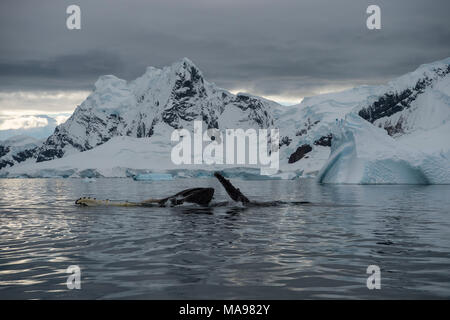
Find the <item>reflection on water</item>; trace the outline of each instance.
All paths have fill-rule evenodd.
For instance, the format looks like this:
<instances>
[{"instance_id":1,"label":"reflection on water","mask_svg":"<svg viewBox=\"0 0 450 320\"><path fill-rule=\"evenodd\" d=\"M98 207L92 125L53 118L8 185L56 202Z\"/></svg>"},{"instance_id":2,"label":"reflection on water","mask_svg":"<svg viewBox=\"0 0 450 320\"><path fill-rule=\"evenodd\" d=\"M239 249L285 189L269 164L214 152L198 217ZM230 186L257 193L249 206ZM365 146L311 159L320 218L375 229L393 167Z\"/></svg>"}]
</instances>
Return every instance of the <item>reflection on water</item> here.
<instances>
[{"instance_id":1,"label":"reflection on water","mask_svg":"<svg viewBox=\"0 0 450 320\"><path fill-rule=\"evenodd\" d=\"M233 181L251 200L311 201L312 205L246 208L239 206L201 208L194 206L164 208L76 207L73 201L81 196L137 201L151 197L162 197L185 188L210 186L216 188L215 201L224 201L228 199L221 186L214 180L207 179L168 181L155 183L137 182L126 179L100 179L91 183L76 179L0 179L0 298L52 299L111 298L265 298L269 299L328 298L450 298L450 220L448 215L450 186L339 186L317 185L312 180L290 181ZM366 286L366 267L373 264L381 267L381 290L368 290ZM77 264L81 269L81 290L68 290L66 268Z\"/></svg>"}]
</instances>

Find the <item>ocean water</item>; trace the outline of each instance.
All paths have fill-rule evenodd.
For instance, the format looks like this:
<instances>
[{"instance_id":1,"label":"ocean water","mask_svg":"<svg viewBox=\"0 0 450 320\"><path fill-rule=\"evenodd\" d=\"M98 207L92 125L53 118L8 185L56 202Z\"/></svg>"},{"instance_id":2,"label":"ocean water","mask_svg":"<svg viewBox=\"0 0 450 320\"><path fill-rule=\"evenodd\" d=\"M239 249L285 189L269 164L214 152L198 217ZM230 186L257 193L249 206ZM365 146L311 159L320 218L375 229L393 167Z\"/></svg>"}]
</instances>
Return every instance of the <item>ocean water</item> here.
<instances>
[{"instance_id":1,"label":"ocean water","mask_svg":"<svg viewBox=\"0 0 450 320\"><path fill-rule=\"evenodd\" d=\"M215 201L228 200L227 194L216 180L207 178L154 182L139 182L128 179L99 179L90 182L79 179L0 179L0 299L321 299L391 299L450 298L450 186L385 185L381 186L338 185L318 185L314 180L278 181L232 181L252 200L311 201L310 205L286 205L275 207L245 208L239 205L211 208L200 208L193 205L174 208L144 208L78 207L73 204L79 196L137 201L152 197L164 197L186 188L210 186L216 188ZM381 276L381 288L370 290L366 286L368 265L379 265ZM81 288L69 290L66 283L68 277L67 268L72 265L80 266Z\"/></svg>"}]
</instances>

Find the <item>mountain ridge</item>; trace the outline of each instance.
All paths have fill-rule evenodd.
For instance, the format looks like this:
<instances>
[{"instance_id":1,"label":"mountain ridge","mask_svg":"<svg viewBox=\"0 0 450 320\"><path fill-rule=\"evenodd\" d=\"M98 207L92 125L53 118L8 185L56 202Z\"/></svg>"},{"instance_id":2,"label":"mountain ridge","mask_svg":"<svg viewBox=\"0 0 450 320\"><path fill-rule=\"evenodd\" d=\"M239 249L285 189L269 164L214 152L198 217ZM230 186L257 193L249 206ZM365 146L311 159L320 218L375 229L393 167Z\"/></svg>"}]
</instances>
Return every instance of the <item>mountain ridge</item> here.
<instances>
[{"instance_id":1,"label":"mountain ridge","mask_svg":"<svg viewBox=\"0 0 450 320\"><path fill-rule=\"evenodd\" d=\"M285 107L267 99L244 93L233 94L205 80L203 74L190 59L185 58L163 69L148 67L143 75L132 81L128 82L111 75L99 77L91 94L74 112L66 122L58 126L53 134L41 145L26 154L29 158L27 162L45 162L93 149L108 142L114 137L147 138L155 144L170 144L169 133L175 129L191 127L193 120L202 120L205 128L280 128L280 162L285 170L315 174L319 171L329 157L333 138L332 127L338 119L343 119L348 113L355 113L372 124L385 130L387 134L397 138L417 132L443 126L438 132L445 132L450 124L450 58L419 66L416 70L378 86L360 86L348 90L305 98L300 104ZM19 163L10 159L3 167L3 171ZM370 118L375 114L383 117ZM390 100L385 97L398 97Z\"/></svg>"},{"instance_id":2,"label":"mountain ridge","mask_svg":"<svg viewBox=\"0 0 450 320\"><path fill-rule=\"evenodd\" d=\"M93 148L107 141L113 136L122 135L134 137L152 137L155 125L160 122L165 123L174 129L182 128L194 120L202 120L208 128L220 128L220 117L226 109L235 107L248 114L246 118L242 120L261 127L268 127L273 125L273 120L269 114L268 109L273 102L253 96L242 94L234 95L204 80L202 72L188 58L182 60L162 69L148 67L143 75L129 83L114 76L101 76L95 84L95 89L66 122L56 128L54 134L48 138L36 156L38 162L50 160L64 156L65 152L85 151Z\"/></svg>"}]
</instances>

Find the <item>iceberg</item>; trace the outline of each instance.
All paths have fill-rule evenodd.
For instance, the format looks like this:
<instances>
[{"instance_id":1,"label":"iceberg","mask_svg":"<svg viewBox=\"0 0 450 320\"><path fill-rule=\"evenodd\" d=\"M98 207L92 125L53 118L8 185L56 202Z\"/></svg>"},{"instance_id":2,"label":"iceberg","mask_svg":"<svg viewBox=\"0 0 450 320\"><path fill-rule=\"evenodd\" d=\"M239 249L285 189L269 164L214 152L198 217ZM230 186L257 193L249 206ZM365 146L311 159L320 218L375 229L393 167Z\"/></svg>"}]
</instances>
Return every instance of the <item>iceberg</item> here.
<instances>
[{"instance_id":1,"label":"iceberg","mask_svg":"<svg viewBox=\"0 0 450 320\"><path fill-rule=\"evenodd\" d=\"M144 174L139 174L133 177L134 180L137 181L160 181L173 180L173 176L171 174L163 173L148 173Z\"/></svg>"},{"instance_id":2,"label":"iceberg","mask_svg":"<svg viewBox=\"0 0 450 320\"><path fill-rule=\"evenodd\" d=\"M438 150L429 150L416 143L414 147L407 143L407 139L397 140L388 135L386 131L371 124L354 113L349 113L344 120L338 120L332 129L333 138L330 157L317 176L319 183L352 184L450 184L450 147L448 142ZM430 136L434 132L441 134L443 130L449 133L450 123L444 123L442 127L437 130L427 131Z\"/></svg>"}]
</instances>

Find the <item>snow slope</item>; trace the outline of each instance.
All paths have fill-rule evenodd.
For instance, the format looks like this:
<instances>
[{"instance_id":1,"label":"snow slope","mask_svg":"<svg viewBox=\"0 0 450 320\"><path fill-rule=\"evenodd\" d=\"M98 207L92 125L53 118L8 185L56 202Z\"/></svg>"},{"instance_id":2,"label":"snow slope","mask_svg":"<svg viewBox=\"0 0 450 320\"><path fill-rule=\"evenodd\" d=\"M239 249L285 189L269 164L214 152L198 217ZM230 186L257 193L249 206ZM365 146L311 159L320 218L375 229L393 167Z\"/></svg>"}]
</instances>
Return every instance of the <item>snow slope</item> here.
<instances>
[{"instance_id":1,"label":"snow slope","mask_svg":"<svg viewBox=\"0 0 450 320\"><path fill-rule=\"evenodd\" d=\"M328 158L330 153L330 147L332 139L331 134L331 126L335 123L336 119L341 119L348 113L362 104L367 98L379 91L379 87L363 86L336 93L325 94L314 97L305 98L300 104L289 107L284 107L285 109L276 120L276 126L280 128L280 135L282 145L280 155L280 162L283 167L302 171L306 174L316 174L321 168ZM301 156L301 151L296 158L291 156L299 149L304 146L311 147L311 151Z\"/></svg>"},{"instance_id":2,"label":"snow slope","mask_svg":"<svg viewBox=\"0 0 450 320\"><path fill-rule=\"evenodd\" d=\"M197 164L177 166L170 159L171 144L167 145L167 140L161 137L139 138L124 136L118 136L112 138L107 142L93 149L77 153L73 153L64 157L39 163L28 162L24 164L8 168L6 177L26 177L30 178L45 177L72 177L76 178L109 177L131 177L143 173L171 173L176 177L187 177L212 176L214 170L240 169L235 174L241 173L259 175L260 169L255 165L243 166L239 168L231 165L218 165L208 166L201 164Z\"/></svg>"}]
</instances>

